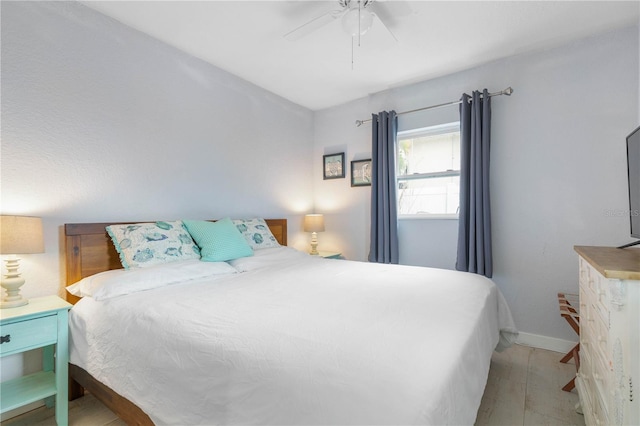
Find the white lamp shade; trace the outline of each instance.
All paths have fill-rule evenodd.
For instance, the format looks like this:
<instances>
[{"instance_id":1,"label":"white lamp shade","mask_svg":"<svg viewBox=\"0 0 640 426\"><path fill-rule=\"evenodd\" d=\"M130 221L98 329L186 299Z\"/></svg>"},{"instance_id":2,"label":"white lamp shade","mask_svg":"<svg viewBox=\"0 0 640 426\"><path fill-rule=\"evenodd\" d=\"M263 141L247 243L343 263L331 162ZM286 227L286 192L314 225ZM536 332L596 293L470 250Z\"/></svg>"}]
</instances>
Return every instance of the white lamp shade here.
<instances>
[{"instance_id":1,"label":"white lamp shade","mask_svg":"<svg viewBox=\"0 0 640 426\"><path fill-rule=\"evenodd\" d=\"M304 222L304 232L321 232L325 231L324 222L324 218L322 214L309 214L305 215Z\"/></svg>"},{"instance_id":2,"label":"white lamp shade","mask_svg":"<svg viewBox=\"0 0 640 426\"><path fill-rule=\"evenodd\" d=\"M37 217L20 216L0 215L0 254L31 254L44 252L44 246L42 222L41 218Z\"/></svg>"}]
</instances>

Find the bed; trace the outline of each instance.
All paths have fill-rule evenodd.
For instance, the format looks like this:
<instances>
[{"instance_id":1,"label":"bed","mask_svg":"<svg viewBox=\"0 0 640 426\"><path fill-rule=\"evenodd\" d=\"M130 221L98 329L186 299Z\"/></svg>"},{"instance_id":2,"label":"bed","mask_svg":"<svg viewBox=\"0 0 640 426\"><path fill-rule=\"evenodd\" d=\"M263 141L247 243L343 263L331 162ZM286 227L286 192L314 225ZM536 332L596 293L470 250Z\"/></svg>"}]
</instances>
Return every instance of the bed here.
<instances>
[{"instance_id":1,"label":"bed","mask_svg":"<svg viewBox=\"0 0 640 426\"><path fill-rule=\"evenodd\" d=\"M487 379L492 351L510 346L517 334L509 309L497 287L489 279L473 274L428 268L323 259L287 247L287 220L275 219L266 221L279 246L255 251L253 255L225 263L234 270L213 275L189 277L189 262L178 262L185 281L155 284L146 271L142 290L131 290L126 280L99 289L107 292L79 299L69 294L68 300L75 303L70 313L70 360L71 398L81 396L85 387L129 424L474 424ZM111 224L65 224L67 281L70 285L122 267L117 252L104 228Z\"/></svg>"}]
</instances>

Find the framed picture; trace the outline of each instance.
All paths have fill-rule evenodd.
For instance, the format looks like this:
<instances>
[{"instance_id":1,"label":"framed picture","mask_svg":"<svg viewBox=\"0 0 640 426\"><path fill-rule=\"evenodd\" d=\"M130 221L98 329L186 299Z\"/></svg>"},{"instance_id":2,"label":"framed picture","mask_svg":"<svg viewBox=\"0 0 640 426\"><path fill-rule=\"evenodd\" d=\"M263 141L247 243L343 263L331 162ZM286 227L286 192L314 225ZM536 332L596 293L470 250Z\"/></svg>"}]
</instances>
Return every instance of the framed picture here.
<instances>
[{"instance_id":1,"label":"framed picture","mask_svg":"<svg viewBox=\"0 0 640 426\"><path fill-rule=\"evenodd\" d=\"M371 186L372 168L371 159L367 159L365 160L359 160L351 162L351 187L366 186Z\"/></svg>"},{"instance_id":2,"label":"framed picture","mask_svg":"<svg viewBox=\"0 0 640 426\"><path fill-rule=\"evenodd\" d=\"M345 178L345 169L344 165L345 153L339 153L335 154L323 155L323 179L330 179Z\"/></svg>"}]
</instances>

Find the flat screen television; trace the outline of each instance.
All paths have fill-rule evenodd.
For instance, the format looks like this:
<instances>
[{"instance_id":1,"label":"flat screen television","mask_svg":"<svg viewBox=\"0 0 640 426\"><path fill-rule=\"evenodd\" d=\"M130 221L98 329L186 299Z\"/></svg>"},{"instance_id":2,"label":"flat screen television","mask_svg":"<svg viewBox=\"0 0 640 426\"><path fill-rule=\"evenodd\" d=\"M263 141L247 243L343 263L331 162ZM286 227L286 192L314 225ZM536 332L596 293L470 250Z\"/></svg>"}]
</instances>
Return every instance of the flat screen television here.
<instances>
[{"instance_id":1,"label":"flat screen television","mask_svg":"<svg viewBox=\"0 0 640 426\"><path fill-rule=\"evenodd\" d=\"M631 237L640 239L640 127L637 127L627 138L627 161L628 179L629 201L629 210ZM640 243L640 241L636 241L620 247L621 248L629 247Z\"/></svg>"}]
</instances>

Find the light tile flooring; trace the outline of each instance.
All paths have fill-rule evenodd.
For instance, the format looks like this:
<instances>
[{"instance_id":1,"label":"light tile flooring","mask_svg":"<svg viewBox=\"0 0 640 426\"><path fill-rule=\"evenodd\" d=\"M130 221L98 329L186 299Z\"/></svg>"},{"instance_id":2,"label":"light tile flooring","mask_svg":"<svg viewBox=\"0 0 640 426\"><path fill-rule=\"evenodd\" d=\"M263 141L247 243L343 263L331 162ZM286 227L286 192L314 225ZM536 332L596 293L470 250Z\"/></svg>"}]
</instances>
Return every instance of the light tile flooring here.
<instances>
[{"instance_id":1,"label":"light tile flooring","mask_svg":"<svg viewBox=\"0 0 640 426\"><path fill-rule=\"evenodd\" d=\"M574 406L579 401L576 391L569 393L562 391L561 387L573 377L575 370L574 364L563 364L558 362L562 354L544 350L515 345L502 353L494 353L487 385L478 414L476 425L585 425L583 417L575 412ZM124 426L125 424L103 405L89 394L80 399L70 402L69 419L69 426ZM54 411L43 407L2 423L2 426L46 426L55 424Z\"/></svg>"},{"instance_id":2,"label":"light tile flooring","mask_svg":"<svg viewBox=\"0 0 640 426\"><path fill-rule=\"evenodd\" d=\"M493 353L490 372L476 422L476 425L585 425L584 417L575 411L575 406L578 402L578 395L575 389L570 393L560 390L575 374L575 366L572 359L569 364L559 363L563 355L556 352L515 345L501 353Z\"/></svg>"}]
</instances>

